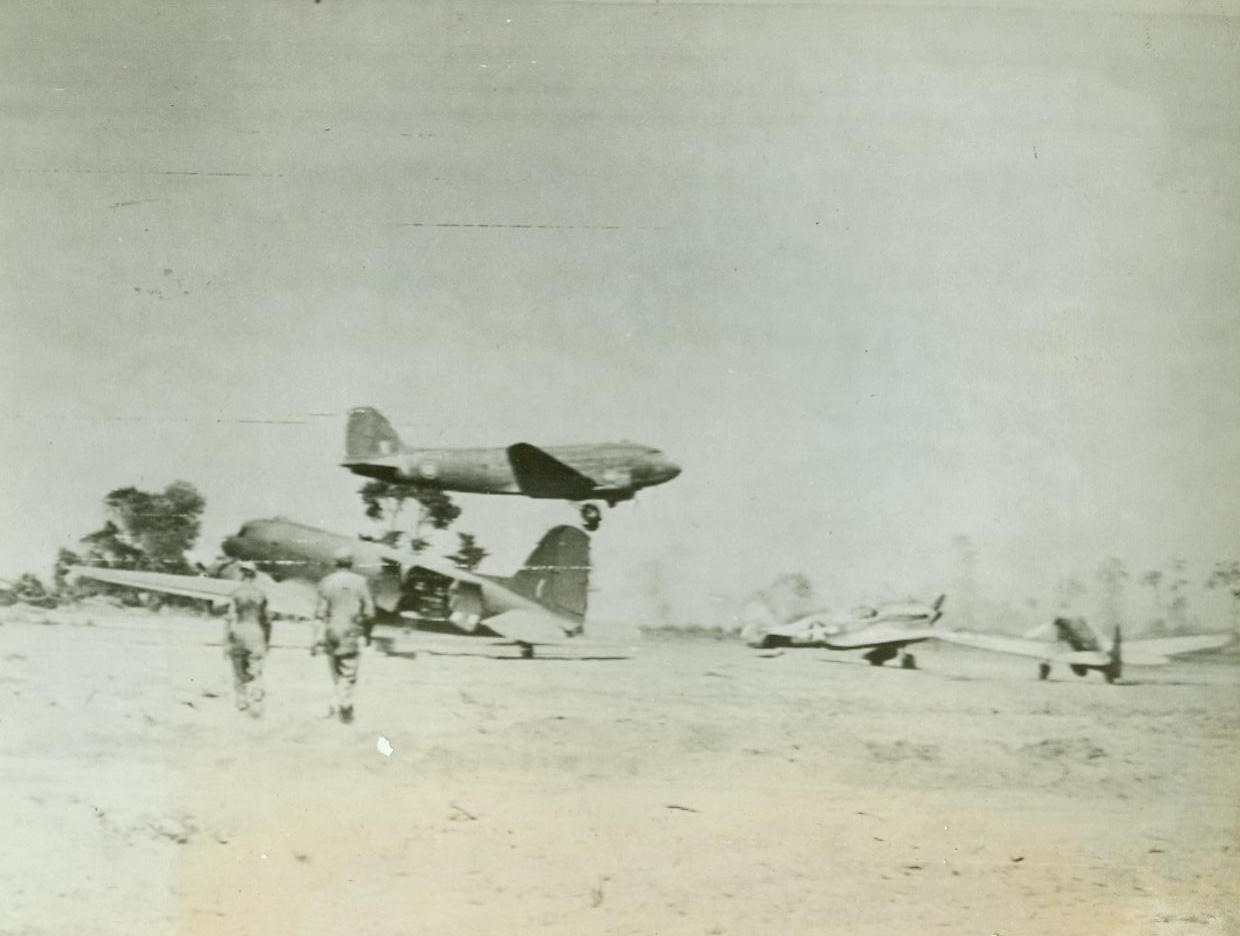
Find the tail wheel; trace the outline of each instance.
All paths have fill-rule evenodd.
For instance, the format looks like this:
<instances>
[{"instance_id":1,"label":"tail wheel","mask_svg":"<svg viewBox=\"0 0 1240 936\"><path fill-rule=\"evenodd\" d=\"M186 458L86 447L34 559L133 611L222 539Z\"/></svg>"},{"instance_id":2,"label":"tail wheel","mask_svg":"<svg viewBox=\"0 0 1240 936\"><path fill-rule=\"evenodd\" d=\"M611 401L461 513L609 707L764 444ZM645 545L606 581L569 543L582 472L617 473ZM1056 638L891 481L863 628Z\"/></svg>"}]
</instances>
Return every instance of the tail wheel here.
<instances>
[{"instance_id":1,"label":"tail wheel","mask_svg":"<svg viewBox=\"0 0 1240 936\"><path fill-rule=\"evenodd\" d=\"M901 668L908 670L915 670L917 666L916 660L913 654L907 653L901 657Z\"/></svg>"}]
</instances>

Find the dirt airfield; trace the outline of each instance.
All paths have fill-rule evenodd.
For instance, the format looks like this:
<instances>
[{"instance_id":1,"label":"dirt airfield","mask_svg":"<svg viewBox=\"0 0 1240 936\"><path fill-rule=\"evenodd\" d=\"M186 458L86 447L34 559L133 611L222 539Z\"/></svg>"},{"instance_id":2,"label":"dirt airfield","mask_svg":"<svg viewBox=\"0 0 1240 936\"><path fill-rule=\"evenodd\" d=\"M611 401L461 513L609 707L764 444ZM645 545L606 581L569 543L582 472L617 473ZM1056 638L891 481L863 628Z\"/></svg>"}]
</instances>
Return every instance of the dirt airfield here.
<instances>
[{"instance_id":1,"label":"dirt airfield","mask_svg":"<svg viewBox=\"0 0 1240 936\"><path fill-rule=\"evenodd\" d=\"M369 652L363 661L355 725L328 721L329 685L324 662L308 656L305 626L278 623L267 673L268 713L257 722L235 713L216 620L93 607L64 611L0 611L0 736L5 834L0 849L0 932L6 934L371 934L525 932L575 934L942 933L1227 934L1240 932L1240 668L1231 656L1130 673L1118 687L1061 672L1040 684L1033 663L940 646L917 647L921 671L876 670L853 658L810 650L763 657L736 642L643 640L630 660L526 660L450 655Z\"/></svg>"}]
</instances>

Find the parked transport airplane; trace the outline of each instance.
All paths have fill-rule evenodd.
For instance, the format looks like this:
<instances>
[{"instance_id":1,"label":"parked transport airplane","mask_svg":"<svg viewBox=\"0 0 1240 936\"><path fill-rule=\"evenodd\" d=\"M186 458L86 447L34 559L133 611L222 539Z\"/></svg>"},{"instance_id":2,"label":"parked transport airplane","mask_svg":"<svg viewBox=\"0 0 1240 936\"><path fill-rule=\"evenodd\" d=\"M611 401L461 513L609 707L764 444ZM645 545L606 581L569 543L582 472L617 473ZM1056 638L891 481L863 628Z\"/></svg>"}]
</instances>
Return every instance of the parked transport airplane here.
<instances>
[{"instance_id":1,"label":"parked transport airplane","mask_svg":"<svg viewBox=\"0 0 1240 936\"><path fill-rule=\"evenodd\" d=\"M260 570L259 583L267 593L272 612L292 617L311 618L315 610L317 582L334 567L335 557L343 548L352 555L354 569L369 579L378 609L388 614L390 620L406 620L419 629L488 638L498 643L516 644L529 657L537 645L561 644L581 635L588 602L590 555L588 534L565 524L548 530L515 575L502 576L466 571L440 560L405 555L386 546L279 518L249 521L221 546L226 556L254 562ZM76 566L68 570L72 576L145 590L225 603L239 583L233 578Z\"/></svg>"}]
</instances>

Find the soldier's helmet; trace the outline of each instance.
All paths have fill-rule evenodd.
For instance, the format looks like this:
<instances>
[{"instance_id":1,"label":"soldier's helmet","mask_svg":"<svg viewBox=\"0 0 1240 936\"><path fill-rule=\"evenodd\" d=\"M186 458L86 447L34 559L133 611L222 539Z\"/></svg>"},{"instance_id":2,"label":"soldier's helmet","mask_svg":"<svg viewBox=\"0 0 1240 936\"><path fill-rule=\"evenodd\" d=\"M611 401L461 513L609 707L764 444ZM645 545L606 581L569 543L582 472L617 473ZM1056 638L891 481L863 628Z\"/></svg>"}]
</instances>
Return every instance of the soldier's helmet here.
<instances>
[{"instance_id":1,"label":"soldier's helmet","mask_svg":"<svg viewBox=\"0 0 1240 936\"><path fill-rule=\"evenodd\" d=\"M257 567L255 563L251 561L242 561L239 565L240 572L247 577L252 577L256 575L257 571Z\"/></svg>"},{"instance_id":2,"label":"soldier's helmet","mask_svg":"<svg viewBox=\"0 0 1240 936\"><path fill-rule=\"evenodd\" d=\"M350 549L343 547L335 551L334 556L335 562L338 567L345 568L351 567L353 563L353 555Z\"/></svg>"}]
</instances>

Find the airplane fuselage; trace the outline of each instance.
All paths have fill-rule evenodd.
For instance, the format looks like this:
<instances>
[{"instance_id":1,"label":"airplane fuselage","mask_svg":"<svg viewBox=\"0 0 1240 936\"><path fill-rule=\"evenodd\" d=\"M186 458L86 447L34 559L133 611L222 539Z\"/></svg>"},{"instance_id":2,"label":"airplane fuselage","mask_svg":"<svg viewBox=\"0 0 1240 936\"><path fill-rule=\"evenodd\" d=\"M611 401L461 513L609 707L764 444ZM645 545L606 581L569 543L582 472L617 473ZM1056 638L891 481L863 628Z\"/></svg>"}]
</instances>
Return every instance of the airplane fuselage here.
<instances>
[{"instance_id":1,"label":"airplane fuselage","mask_svg":"<svg viewBox=\"0 0 1240 936\"><path fill-rule=\"evenodd\" d=\"M335 553L342 548L349 550L353 557L354 569L369 580L377 604L386 610L394 610L400 598L402 572L400 560L396 553L386 546L280 518L247 521L237 534L224 540L221 548L225 555L235 559L251 561L278 582L291 578L315 583L335 569Z\"/></svg>"},{"instance_id":2,"label":"airplane fuselage","mask_svg":"<svg viewBox=\"0 0 1240 936\"><path fill-rule=\"evenodd\" d=\"M881 618L843 623L827 617L817 618L812 616L803 620L800 627L786 636L787 646L814 647L835 650L858 650L890 645L902 646L923 641L929 637L920 632L929 622L929 617L912 620L898 618L890 620ZM875 637L871 640L844 639L875 629L879 625L884 625L881 632L875 631ZM900 631L906 629L910 632L907 638L902 637Z\"/></svg>"},{"instance_id":3,"label":"airplane fuselage","mask_svg":"<svg viewBox=\"0 0 1240 936\"><path fill-rule=\"evenodd\" d=\"M411 560L386 546L280 518L247 521L235 535L223 540L222 552L233 559L250 561L275 580L295 579L315 583L335 569L335 554L345 548L353 555L353 568L369 580L377 607L390 613L401 609L406 590L405 567ZM538 603L513 591L504 577L474 573L479 593L478 617L513 611L539 612L543 610ZM449 579L454 570L445 567L432 572ZM419 558L416 563L424 567L438 565Z\"/></svg>"},{"instance_id":4,"label":"airplane fuselage","mask_svg":"<svg viewBox=\"0 0 1240 936\"><path fill-rule=\"evenodd\" d=\"M555 493L530 492L519 484L511 462L509 450L504 448L404 448L389 455L344 463L356 474L386 480L420 484L429 487L465 493L516 495L548 499L563 497ZM638 490L666 482L679 475L679 469L656 449L632 443L547 447L543 451L593 481L596 487L587 495L614 503L632 498Z\"/></svg>"},{"instance_id":5,"label":"airplane fuselage","mask_svg":"<svg viewBox=\"0 0 1240 936\"><path fill-rule=\"evenodd\" d=\"M927 640L933 635L930 629L941 616L945 595L930 604L915 602L890 603L878 608L861 608L849 613L823 611L809 614L789 623L766 628L759 627L744 636L750 646L761 648L792 647L809 647L840 651L864 651L863 656L872 665L879 666L901 654L901 666L915 668L915 659L906 649L909 645Z\"/></svg>"}]
</instances>

